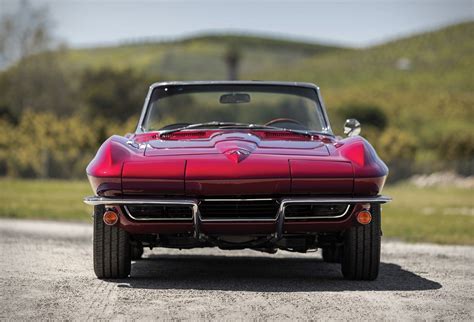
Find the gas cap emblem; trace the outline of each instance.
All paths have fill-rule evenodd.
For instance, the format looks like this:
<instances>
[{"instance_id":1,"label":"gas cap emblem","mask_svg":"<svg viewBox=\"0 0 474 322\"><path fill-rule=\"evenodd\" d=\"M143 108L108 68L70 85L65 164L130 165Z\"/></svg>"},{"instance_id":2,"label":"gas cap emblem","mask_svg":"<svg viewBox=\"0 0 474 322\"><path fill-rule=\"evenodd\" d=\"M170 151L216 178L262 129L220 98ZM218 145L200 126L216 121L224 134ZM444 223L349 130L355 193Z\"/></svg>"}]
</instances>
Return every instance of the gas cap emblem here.
<instances>
[{"instance_id":1,"label":"gas cap emblem","mask_svg":"<svg viewBox=\"0 0 474 322\"><path fill-rule=\"evenodd\" d=\"M225 152L226 157L230 160L235 162L238 163L242 161L246 158L251 154L251 152L243 149L233 149L235 150L230 150Z\"/></svg>"}]
</instances>

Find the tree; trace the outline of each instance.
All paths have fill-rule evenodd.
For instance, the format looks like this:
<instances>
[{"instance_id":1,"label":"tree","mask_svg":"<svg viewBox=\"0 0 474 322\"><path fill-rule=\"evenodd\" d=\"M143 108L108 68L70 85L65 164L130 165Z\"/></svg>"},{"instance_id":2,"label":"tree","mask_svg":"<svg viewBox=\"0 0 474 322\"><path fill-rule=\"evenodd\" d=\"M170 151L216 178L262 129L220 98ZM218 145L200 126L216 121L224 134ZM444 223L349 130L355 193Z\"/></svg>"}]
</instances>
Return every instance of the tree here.
<instances>
[{"instance_id":1,"label":"tree","mask_svg":"<svg viewBox=\"0 0 474 322\"><path fill-rule=\"evenodd\" d=\"M346 105L337 110L338 116L343 119L355 118L361 123L363 127L366 126L372 127L380 131L382 131L387 127L388 123L388 119L386 115L380 107L368 104L349 104L351 105Z\"/></svg>"},{"instance_id":2,"label":"tree","mask_svg":"<svg viewBox=\"0 0 474 322\"><path fill-rule=\"evenodd\" d=\"M8 110L11 115L18 119L23 111L29 109L35 111L51 111L59 115L70 115L77 105L75 101L71 83L66 76L58 62L58 56L64 53L60 51L51 51L54 41L51 31L51 20L46 7L35 7L26 1L22 1L15 12L0 17L0 59L4 66L9 66L7 70L0 74L0 107L4 110Z\"/></svg>"},{"instance_id":3,"label":"tree","mask_svg":"<svg viewBox=\"0 0 474 322\"><path fill-rule=\"evenodd\" d=\"M98 70L88 70L82 75L80 83L81 98L85 105L85 110L88 117L92 119L99 116L110 120L114 120L124 122L132 116L138 119L149 82L141 75L137 75L130 70L117 71L110 68L103 68Z\"/></svg>"},{"instance_id":4,"label":"tree","mask_svg":"<svg viewBox=\"0 0 474 322\"><path fill-rule=\"evenodd\" d=\"M225 60L228 67L228 79L231 80L238 80L238 73L239 65L241 58L241 53L239 49L236 45L231 45L227 50L225 54Z\"/></svg>"},{"instance_id":5,"label":"tree","mask_svg":"<svg viewBox=\"0 0 474 322\"><path fill-rule=\"evenodd\" d=\"M51 48L53 42L53 38L51 32L51 21L47 7L34 7L26 0L22 0L19 4L17 10L11 13L4 13L0 18L0 68L7 66L25 57L45 51Z\"/></svg>"}]
</instances>

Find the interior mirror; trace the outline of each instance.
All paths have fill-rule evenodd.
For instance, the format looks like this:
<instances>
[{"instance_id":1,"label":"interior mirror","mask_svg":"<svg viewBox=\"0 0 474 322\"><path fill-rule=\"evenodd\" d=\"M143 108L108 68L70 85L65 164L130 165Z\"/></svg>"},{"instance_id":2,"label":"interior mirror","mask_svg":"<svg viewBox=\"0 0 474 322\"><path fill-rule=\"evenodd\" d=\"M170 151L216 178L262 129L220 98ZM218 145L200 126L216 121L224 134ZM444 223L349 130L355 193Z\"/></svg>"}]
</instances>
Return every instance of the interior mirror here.
<instances>
[{"instance_id":1,"label":"interior mirror","mask_svg":"<svg viewBox=\"0 0 474 322\"><path fill-rule=\"evenodd\" d=\"M249 103L251 100L250 95L246 93L232 93L228 94L225 94L221 96L220 95L220 100L219 100L221 104L230 104Z\"/></svg>"},{"instance_id":2,"label":"interior mirror","mask_svg":"<svg viewBox=\"0 0 474 322\"><path fill-rule=\"evenodd\" d=\"M344 134L350 137L351 136L355 136L360 134L361 130L361 126L360 122L356 119L352 119L352 118L346 120L344 126Z\"/></svg>"}]
</instances>

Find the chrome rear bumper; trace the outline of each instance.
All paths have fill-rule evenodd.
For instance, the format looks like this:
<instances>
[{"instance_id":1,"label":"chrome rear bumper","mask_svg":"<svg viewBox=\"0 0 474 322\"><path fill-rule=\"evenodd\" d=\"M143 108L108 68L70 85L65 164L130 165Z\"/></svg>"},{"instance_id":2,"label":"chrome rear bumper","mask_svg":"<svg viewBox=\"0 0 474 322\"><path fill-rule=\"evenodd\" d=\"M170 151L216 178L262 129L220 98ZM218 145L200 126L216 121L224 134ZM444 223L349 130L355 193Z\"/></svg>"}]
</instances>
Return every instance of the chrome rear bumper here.
<instances>
[{"instance_id":1,"label":"chrome rear bumper","mask_svg":"<svg viewBox=\"0 0 474 322\"><path fill-rule=\"evenodd\" d=\"M115 205L138 204L177 204L195 206L197 207L199 203L199 199L145 199L141 198L137 199L129 198L113 198L93 196L84 198L84 203L95 206L96 205ZM281 205L296 203L330 204L331 203L346 203L350 204L363 203L377 203L381 204L390 202L392 199L386 196L377 196L375 197L309 197L299 197L283 198L279 199ZM209 200L262 200L257 198L253 199L237 199L206 199Z\"/></svg>"},{"instance_id":2,"label":"chrome rear bumper","mask_svg":"<svg viewBox=\"0 0 474 322\"><path fill-rule=\"evenodd\" d=\"M94 196L83 199L85 203L91 205L108 205L112 206L117 205L145 204L154 205L185 205L190 207L193 211L192 218L188 219L188 222L192 221L194 228L194 237L198 239L204 238L200 231L201 224L209 221L220 222L230 222L239 221L252 222L259 221L274 222L276 225L276 230L273 237L277 240L281 238L283 234L283 230L285 219L285 210L287 206L297 204L328 204L347 203L348 207L342 216L303 218L289 218L286 220L297 220L301 219L305 220L336 219L343 217L347 214L350 205L365 203L372 203L383 204L391 201L391 198L386 196L366 197L357 197L353 198L339 197L335 198L329 197L298 197L275 199L279 204L278 210L274 218L262 219L202 219L199 210L200 199L149 199L115 198L111 198ZM244 201L261 200L263 199L229 199L205 199L208 200ZM155 221L160 219L154 218L140 219L141 222L148 221ZM183 223L183 218L179 220Z\"/></svg>"}]
</instances>

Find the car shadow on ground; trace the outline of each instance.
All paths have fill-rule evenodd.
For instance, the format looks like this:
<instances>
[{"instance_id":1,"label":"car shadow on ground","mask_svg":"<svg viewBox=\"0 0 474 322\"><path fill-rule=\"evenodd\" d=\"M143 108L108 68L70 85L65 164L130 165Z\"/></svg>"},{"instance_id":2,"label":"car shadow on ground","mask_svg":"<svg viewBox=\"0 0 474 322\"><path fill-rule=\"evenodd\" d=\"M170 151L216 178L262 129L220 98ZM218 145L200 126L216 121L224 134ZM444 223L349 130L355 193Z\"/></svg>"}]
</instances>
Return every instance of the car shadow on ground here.
<instances>
[{"instance_id":1,"label":"car shadow on ground","mask_svg":"<svg viewBox=\"0 0 474 322\"><path fill-rule=\"evenodd\" d=\"M343 279L340 270L340 265L325 263L319 258L284 258L201 255L153 255L149 257L132 263L131 279L115 280L119 287L126 287L148 289L180 289L238 291L271 292L283 292L354 291L362 290L379 291L414 291L440 289L442 285L409 271L405 270L395 263L381 263L379 276L376 281L348 281Z\"/></svg>"}]
</instances>

